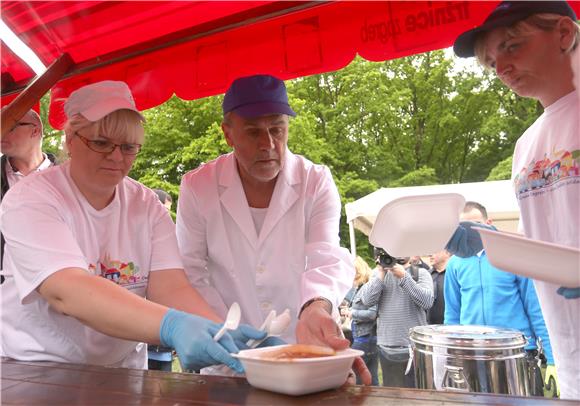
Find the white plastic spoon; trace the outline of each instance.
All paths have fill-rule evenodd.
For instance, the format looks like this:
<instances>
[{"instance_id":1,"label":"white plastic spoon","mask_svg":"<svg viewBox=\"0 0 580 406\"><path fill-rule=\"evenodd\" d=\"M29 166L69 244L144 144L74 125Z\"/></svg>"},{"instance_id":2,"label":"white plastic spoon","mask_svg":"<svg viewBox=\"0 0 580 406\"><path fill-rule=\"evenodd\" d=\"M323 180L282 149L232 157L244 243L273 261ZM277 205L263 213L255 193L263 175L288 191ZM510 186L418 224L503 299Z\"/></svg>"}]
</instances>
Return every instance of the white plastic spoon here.
<instances>
[{"instance_id":1,"label":"white plastic spoon","mask_svg":"<svg viewBox=\"0 0 580 406\"><path fill-rule=\"evenodd\" d=\"M248 342L249 348L255 348L265 340L269 337L276 337L282 335L286 331L292 320L291 319L290 310L286 309L283 313L272 319L269 325L266 330L267 334L265 338L261 340L258 340L251 345Z\"/></svg>"},{"instance_id":2,"label":"white plastic spoon","mask_svg":"<svg viewBox=\"0 0 580 406\"><path fill-rule=\"evenodd\" d=\"M268 334L269 328L270 330L270 325L272 321L276 316L277 315L276 310L272 309L269 313L265 319L259 330L264 331ZM250 348L255 348L256 343L259 342L263 341L263 339L261 340L249 339L246 345Z\"/></svg>"},{"instance_id":3,"label":"white plastic spoon","mask_svg":"<svg viewBox=\"0 0 580 406\"><path fill-rule=\"evenodd\" d=\"M271 321L269 331L269 336L280 336L286 331L292 320L289 309L287 309Z\"/></svg>"},{"instance_id":4,"label":"white plastic spoon","mask_svg":"<svg viewBox=\"0 0 580 406\"><path fill-rule=\"evenodd\" d=\"M216 334L214 335L213 340L217 342L221 337L225 334L226 330L234 330L238 327L241 317L241 312L239 304L236 302L234 302L228 311L224 324Z\"/></svg>"}]
</instances>

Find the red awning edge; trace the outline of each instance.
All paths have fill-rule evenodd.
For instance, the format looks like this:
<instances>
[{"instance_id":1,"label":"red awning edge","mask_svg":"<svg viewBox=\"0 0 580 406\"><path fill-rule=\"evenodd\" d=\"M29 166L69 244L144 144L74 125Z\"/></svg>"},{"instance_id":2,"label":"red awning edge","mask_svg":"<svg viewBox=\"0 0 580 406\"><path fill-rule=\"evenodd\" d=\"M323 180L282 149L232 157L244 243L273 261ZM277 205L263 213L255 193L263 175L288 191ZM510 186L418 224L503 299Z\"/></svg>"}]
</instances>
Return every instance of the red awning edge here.
<instances>
[{"instance_id":1,"label":"red awning edge","mask_svg":"<svg viewBox=\"0 0 580 406\"><path fill-rule=\"evenodd\" d=\"M64 52L70 53L76 65L52 90L49 119L52 127L61 128L65 122L61 104L72 91L83 85L105 79L126 81L130 87L139 109L144 110L162 104L174 94L183 99L190 100L223 93L232 80L240 76L265 73L288 79L337 70L349 64L357 54L371 61L388 60L450 46L460 33L481 23L498 1L367 1L287 2L279 1L233 2L26 2L4 1L1 5L4 20L48 65ZM2 78L13 78L15 83L26 83L31 80L31 73L9 52L2 55ZM569 2L580 12L580 1ZM14 95L2 95L2 105Z\"/></svg>"}]
</instances>

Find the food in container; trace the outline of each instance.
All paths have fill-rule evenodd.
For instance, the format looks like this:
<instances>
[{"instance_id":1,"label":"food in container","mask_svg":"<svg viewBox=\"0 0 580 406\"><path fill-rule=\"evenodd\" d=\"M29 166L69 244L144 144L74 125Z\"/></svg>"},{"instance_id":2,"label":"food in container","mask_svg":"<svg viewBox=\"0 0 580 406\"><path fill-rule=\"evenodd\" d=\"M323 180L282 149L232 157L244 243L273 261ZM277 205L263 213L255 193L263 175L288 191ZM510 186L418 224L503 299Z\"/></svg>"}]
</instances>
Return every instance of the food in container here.
<instances>
[{"instance_id":1,"label":"food in container","mask_svg":"<svg viewBox=\"0 0 580 406\"><path fill-rule=\"evenodd\" d=\"M310 358L325 357L335 355L336 351L332 348L313 345L298 344L283 346L281 348L271 347L271 351L266 351L259 355L262 359L278 360L286 360Z\"/></svg>"},{"instance_id":2,"label":"food in container","mask_svg":"<svg viewBox=\"0 0 580 406\"><path fill-rule=\"evenodd\" d=\"M282 346L260 348L241 351L233 356L239 358L245 368L247 381L254 387L280 393L291 395L300 395L317 392L339 387L345 383L355 358L364 354L361 350L347 349L330 354L333 350L315 346L305 346L286 345Z\"/></svg>"}]
</instances>

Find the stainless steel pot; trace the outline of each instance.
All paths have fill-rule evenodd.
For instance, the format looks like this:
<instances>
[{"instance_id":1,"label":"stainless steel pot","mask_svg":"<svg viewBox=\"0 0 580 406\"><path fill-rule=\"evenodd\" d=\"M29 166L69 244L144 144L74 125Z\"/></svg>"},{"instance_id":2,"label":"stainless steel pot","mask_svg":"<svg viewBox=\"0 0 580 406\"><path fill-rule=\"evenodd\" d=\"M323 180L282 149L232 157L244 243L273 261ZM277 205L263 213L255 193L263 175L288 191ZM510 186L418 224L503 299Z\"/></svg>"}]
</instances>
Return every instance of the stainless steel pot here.
<instances>
[{"instance_id":1,"label":"stainless steel pot","mask_svg":"<svg viewBox=\"0 0 580 406\"><path fill-rule=\"evenodd\" d=\"M530 394L524 348L526 340L522 333L517 330L473 325L429 325L410 328L410 337L416 382L416 386L421 389L432 389L462 392L482 392L526 396Z\"/></svg>"}]
</instances>

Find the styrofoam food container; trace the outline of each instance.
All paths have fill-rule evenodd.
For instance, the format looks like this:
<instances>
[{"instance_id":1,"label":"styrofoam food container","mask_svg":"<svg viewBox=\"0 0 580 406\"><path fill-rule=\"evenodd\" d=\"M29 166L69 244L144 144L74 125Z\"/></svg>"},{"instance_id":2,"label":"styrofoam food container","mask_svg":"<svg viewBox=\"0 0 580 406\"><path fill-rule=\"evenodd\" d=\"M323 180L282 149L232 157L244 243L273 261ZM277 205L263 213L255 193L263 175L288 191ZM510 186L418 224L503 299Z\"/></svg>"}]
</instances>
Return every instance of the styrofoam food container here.
<instances>
[{"instance_id":1,"label":"styrofoam food container","mask_svg":"<svg viewBox=\"0 0 580 406\"><path fill-rule=\"evenodd\" d=\"M460 215L465 205L465 199L461 194L453 193L445 193L402 197L387 203L379 212L368 239L372 245L383 248L390 255L396 257L408 257L418 255L426 255L435 253L444 249L459 224Z\"/></svg>"},{"instance_id":2,"label":"styrofoam food container","mask_svg":"<svg viewBox=\"0 0 580 406\"><path fill-rule=\"evenodd\" d=\"M521 235L507 232L503 232L473 227L480 233L485 250L491 264L501 270L531 278L552 283L558 285L572 288L580 286L580 250L574 248L527 238Z\"/></svg>"},{"instance_id":3,"label":"styrofoam food container","mask_svg":"<svg viewBox=\"0 0 580 406\"><path fill-rule=\"evenodd\" d=\"M337 351L336 355L323 357L309 358L299 358L288 360L265 359L260 357L260 353L272 351L272 347L267 347L240 351L238 354L232 354L232 356L239 358L245 369L247 381L254 387L280 393L291 395L300 395L322 391L338 387L345 383L355 358L364 355L363 351L348 348L341 351Z\"/></svg>"}]
</instances>

